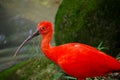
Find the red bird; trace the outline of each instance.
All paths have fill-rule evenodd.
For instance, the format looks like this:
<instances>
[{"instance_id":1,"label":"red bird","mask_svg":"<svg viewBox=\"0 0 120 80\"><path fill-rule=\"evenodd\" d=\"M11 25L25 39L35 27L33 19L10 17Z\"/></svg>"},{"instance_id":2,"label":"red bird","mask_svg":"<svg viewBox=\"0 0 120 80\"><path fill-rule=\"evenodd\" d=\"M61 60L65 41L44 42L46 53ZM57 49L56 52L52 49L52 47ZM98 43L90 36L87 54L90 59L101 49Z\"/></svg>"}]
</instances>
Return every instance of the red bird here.
<instances>
[{"instance_id":1,"label":"red bird","mask_svg":"<svg viewBox=\"0 0 120 80\"><path fill-rule=\"evenodd\" d=\"M24 41L16 51L14 55L14 57L16 56L19 51L27 41L40 34L42 35L42 40L40 46L41 49L45 56L51 60L59 66L63 71L69 75L70 75L77 78L79 80L85 80L86 77L89 77L102 76L109 73L116 72L120 72L120 62L119 62L115 59L108 55L103 52L100 51L88 45L80 43L70 43L57 46L51 46L50 43L52 35L53 30L51 22L45 21L41 22L40 22L37 27L37 30Z\"/></svg>"}]
</instances>

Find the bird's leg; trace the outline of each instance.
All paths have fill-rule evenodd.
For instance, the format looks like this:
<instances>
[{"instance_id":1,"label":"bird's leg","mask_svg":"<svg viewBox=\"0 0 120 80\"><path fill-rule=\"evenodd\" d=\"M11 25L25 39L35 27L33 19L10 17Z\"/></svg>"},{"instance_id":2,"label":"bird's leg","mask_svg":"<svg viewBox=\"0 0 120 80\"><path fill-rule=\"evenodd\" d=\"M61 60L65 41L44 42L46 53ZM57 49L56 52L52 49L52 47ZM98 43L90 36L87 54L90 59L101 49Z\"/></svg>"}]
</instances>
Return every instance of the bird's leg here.
<instances>
[{"instance_id":1,"label":"bird's leg","mask_svg":"<svg viewBox=\"0 0 120 80\"><path fill-rule=\"evenodd\" d=\"M76 79L79 80L84 80L86 79L80 78Z\"/></svg>"}]
</instances>

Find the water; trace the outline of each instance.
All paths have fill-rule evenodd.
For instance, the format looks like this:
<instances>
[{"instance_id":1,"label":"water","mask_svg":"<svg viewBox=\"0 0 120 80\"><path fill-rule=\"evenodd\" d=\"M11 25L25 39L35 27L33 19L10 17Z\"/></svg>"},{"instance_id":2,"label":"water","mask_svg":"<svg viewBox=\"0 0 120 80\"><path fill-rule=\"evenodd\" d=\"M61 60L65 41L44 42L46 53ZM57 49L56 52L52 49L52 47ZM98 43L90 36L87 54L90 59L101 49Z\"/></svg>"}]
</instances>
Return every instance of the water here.
<instances>
[{"instance_id":1,"label":"water","mask_svg":"<svg viewBox=\"0 0 120 80\"><path fill-rule=\"evenodd\" d=\"M19 55L18 55L16 60L13 60L13 57L12 57L16 49L25 38L34 31L38 23L39 22L43 20L47 20L52 22L53 24L54 22L55 15L56 13L59 5L60 3L58 2L62 0L0 0L0 71L7 68L11 66L17 62L22 61L20 60L25 60L29 58L34 57L33 53L36 53L33 51L37 51L33 48L31 50L31 47L37 45L39 41L39 38L37 38L30 42L31 43L29 47L28 46L21 51ZM55 2L58 1L57 3ZM38 50L38 45L37 48ZM53 42L54 44L54 41Z\"/></svg>"}]
</instances>

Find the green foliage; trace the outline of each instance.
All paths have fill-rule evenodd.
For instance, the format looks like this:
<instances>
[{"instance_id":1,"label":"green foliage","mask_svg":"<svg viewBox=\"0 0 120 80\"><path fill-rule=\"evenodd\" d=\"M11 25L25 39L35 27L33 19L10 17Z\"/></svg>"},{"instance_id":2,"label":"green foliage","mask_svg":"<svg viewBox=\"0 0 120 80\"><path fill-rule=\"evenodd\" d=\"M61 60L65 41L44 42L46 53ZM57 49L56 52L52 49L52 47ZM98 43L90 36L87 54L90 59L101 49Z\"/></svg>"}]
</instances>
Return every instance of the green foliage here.
<instances>
[{"instance_id":1,"label":"green foliage","mask_svg":"<svg viewBox=\"0 0 120 80\"><path fill-rule=\"evenodd\" d=\"M98 50L108 49L109 48L105 47L102 46L103 42L101 41L97 47Z\"/></svg>"},{"instance_id":2,"label":"green foliage","mask_svg":"<svg viewBox=\"0 0 120 80\"><path fill-rule=\"evenodd\" d=\"M0 80L17 80L15 79L20 80L19 76L18 76L15 74L16 70L24 66L28 63L30 62L28 61L24 61L26 62L21 62L21 63L14 65L16 66L10 67L10 68L5 70L1 72L0 73Z\"/></svg>"},{"instance_id":3,"label":"green foliage","mask_svg":"<svg viewBox=\"0 0 120 80\"><path fill-rule=\"evenodd\" d=\"M17 64L14 66L0 73L0 80L52 80L53 78L54 73L57 71L56 68L57 70L56 66L47 59L43 57L44 58L40 57L39 59L34 59L19 63L20 64Z\"/></svg>"},{"instance_id":4,"label":"green foliage","mask_svg":"<svg viewBox=\"0 0 120 80\"><path fill-rule=\"evenodd\" d=\"M76 78L69 76L65 76L66 79L71 80L78 80Z\"/></svg>"},{"instance_id":5,"label":"green foliage","mask_svg":"<svg viewBox=\"0 0 120 80\"><path fill-rule=\"evenodd\" d=\"M64 73L58 72L54 74L53 80L58 80L63 74Z\"/></svg>"},{"instance_id":6,"label":"green foliage","mask_svg":"<svg viewBox=\"0 0 120 80\"><path fill-rule=\"evenodd\" d=\"M65 75L59 68L60 67L58 67L49 60L46 58L42 56L42 57L37 58L35 59L31 59L27 61L21 62L17 64L12 67L9 67L11 68L5 70L1 72L0 73L0 80L59 80L57 79L62 80L70 80L68 79L73 80L74 80L76 79Z\"/></svg>"},{"instance_id":7,"label":"green foliage","mask_svg":"<svg viewBox=\"0 0 120 80\"><path fill-rule=\"evenodd\" d=\"M119 44L120 46L120 36L119 38L120 32L120 9L119 4L120 6L120 0L63 0L63 1L59 8L56 16L55 25L55 40L57 45L66 43L71 42L79 42L83 43L88 44L95 47L96 46L102 41L104 42L103 46L108 48L109 49L104 49L102 50L106 52L113 56L116 56L120 51Z\"/></svg>"}]
</instances>

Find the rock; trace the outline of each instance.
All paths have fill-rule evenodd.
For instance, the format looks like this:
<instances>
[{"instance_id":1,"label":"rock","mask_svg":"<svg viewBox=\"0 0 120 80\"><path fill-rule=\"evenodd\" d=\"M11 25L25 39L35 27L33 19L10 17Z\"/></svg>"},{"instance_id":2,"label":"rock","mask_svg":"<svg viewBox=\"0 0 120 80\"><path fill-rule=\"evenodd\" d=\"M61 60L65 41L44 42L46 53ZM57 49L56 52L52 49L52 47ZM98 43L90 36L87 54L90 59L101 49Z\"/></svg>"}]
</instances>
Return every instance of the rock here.
<instances>
[{"instance_id":1,"label":"rock","mask_svg":"<svg viewBox=\"0 0 120 80\"><path fill-rule=\"evenodd\" d=\"M120 51L120 14L120 0L99 0L101 1L95 0L72 0L66 1L68 0L63 0L63 1L60 6L56 15L55 26L55 40L57 45L64 44L62 43L75 42L79 42L83 43L96 47L98 46L100 42L103 42L103 46L107 48L103 50L105 52L110 54L108 55L116 56Z\"/></svg>"}]
</instances>

